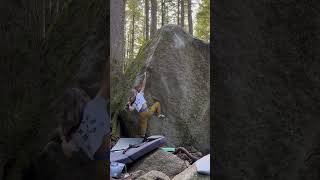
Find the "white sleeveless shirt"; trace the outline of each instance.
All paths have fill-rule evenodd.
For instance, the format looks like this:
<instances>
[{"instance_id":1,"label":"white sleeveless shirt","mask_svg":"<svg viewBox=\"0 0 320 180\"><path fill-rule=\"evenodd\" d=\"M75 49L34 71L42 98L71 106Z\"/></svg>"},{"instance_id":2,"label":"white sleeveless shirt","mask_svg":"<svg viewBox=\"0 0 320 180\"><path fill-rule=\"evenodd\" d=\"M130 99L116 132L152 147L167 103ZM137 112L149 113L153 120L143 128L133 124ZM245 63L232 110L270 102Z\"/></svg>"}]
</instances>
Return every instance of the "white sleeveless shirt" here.
<instances>
[{"instance_id":1,"label":"white sleeveless shirt","mask_svg":"<svg viewBox=\"0 0 320 180\"><path fill-rule=\"evenodd\" d=\"M134 101L133 106L139 113L140 111L142 107L142 106L146 101L144 97L144 93L143 92L139 92L136 96L135 103Z\"/></svg>"}]
</instances>

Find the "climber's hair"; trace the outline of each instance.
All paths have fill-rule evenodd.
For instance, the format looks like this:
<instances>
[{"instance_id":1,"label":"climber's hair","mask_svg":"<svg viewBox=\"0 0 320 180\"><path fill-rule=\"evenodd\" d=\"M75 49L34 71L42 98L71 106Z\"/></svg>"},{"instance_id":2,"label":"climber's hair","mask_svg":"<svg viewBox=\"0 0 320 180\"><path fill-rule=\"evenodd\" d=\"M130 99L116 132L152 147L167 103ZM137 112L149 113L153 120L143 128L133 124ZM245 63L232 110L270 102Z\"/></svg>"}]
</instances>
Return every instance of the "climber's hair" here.
<instances>
[{"instance_id":1,"label":"climber's hair","mask_svg":"<svg viewBox=\"0 0 320 180\"><path fill-rule=\"evenodd\" d=\"M141 86L143 79L141 76L141 75L137 77L134 83L134 87L137 91L140 86Z\"/></svg>"},{"instance_id":2,"label":"climber's hair","mask_svg":"<svg viewBox=\"0 0 320 180\"><path fill-rule=\"evenodd\" d=\"M63 128L67 130L67 133L64 135L68 138L71 138L70 137L74 131L78 128L81 122L82 121L84 108L87 103L90 99L90 98L87 93L83 90L78 88L70 88L65 91L62 101L62 115L59 125Z\"/></svg>"}]
</instances>

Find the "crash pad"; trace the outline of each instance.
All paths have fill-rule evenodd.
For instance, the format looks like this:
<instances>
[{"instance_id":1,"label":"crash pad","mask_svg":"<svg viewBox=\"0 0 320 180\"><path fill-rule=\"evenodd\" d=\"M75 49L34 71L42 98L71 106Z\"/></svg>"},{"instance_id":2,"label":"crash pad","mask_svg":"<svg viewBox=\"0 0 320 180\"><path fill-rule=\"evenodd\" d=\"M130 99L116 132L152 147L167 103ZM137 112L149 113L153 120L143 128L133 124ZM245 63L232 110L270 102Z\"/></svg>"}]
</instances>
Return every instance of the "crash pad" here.
<instances>
[{"instance_id":1,"label":"crash pad","mask_svg":"<svg viewBox=\"0 0 320 180\"><path fill-rule=\"evenodd\" d=\"M143 139L144 138L120 138L115 145L111 150L112 151L116 151L125 149L129 147L129 144L133 145L137 144L142 143Z\"/></svg>"},{"instance_id":2,"label":"crash pad","mask_svg":"<svg viewBox=\"0 0 320 180\"><path fill-rule=\"evenodd\" d=\"M195 162L197 170L197 171L199 174L210 175L210 154L209 154L205 156Z\"/></svg>"},{"instance_id":3,"label":"crash pad","mask_svg":"<svg viewBox=\"0 0 320 180\"><path fill-rule=\"evenodd\" d=\"M160 147L166 143L165 138L162 136L149 136L145 141L134 138L130 140L126 139L119 142L121 139L117 142L118 146L113 147L110 154L110 161L113 162L118 162L126 164L132 163L133 162L139 158L155 149L159 148Z\"/></svg>"}]
</instances>

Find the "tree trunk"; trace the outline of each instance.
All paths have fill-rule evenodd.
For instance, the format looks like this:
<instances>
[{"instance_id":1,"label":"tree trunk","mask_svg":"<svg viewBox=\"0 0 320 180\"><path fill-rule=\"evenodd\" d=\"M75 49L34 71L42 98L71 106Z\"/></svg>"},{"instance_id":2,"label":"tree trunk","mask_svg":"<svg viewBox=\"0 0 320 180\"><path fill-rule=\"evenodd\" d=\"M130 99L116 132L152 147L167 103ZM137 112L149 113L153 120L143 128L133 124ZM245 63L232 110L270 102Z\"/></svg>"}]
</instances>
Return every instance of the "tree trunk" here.
<instances>
[{"instance_id":1,"label":"tree trunk","mask_svg":"<svg viewBox=\"0 0 320 180\"><path fill-rule=\"evenodd\" d=\"M146 40L149 40L149 0L145 0L145 36Z\"/></svg>"},{"instance_id":2,"label":"tree trunk","mask_svg":"<svg viewBox=\"0 0 320 180\"><path fill-rule=\"evenodd\" d=\"M169 3L169 1L165 6L165 12L166 16L165 20L166 24L169 24L169 5L170 7Z\"/></svg>"},{"instance_id":3,"label":"tree trunk","mask_svg":"<svg viewBox=\"0 0 320 180\"><path fill-rule=\"evenodd\" d=\"M126 28L126 14L125 12L127 0L123 0L122 15L123 15L122 20L122 33L121 31L123 39L122 40L122 59L124 62L125 55L125 51L126 35L125 36Z\"/></svg>"},{"instance_id":4,"label":"tree trunk","mask_svg":"<svg viewBox=\"0 0 320 180\"><path fill-rule=\"evenodd\" d=\"M189 32L192 36L193 34L193 28L192 15L192 11L191 6L192 8L191 0L188 0L188 20Z\"/></svg>"},{"instance_id":5,"label":"tree trunk","mask_svg":"<svg viewBox=\"0 0 320 180\"><path fill-rule=\"evenodd\" d=\"M129 30L127 34L127 38L126 51L126 57L129 58L130 54L130 39L131 41L130 36Z\"/></svg>"},{"instance_id":6,"label":"tree trunk","mask_svg":"<svg viewBox=\"0 0 320 180\"><path fill-rule=\"evenodd\" d=\"M184 28L184 8L185 10L184 5L184 0L181 0L181 27Z\"/></svg>"},{"instance_id":7,"label":"tree trunk","mask_svg":"<svg viewBox=\"0 0 320 180\"><path fill-rule=\"evenodd\" d=\"M151 0L151 28L150 37L151 39L156 32L157 30L157 0Z\"/></svg>"},{"instance_id":8,"label":"tree trunk","mask_svg":"<svg viewBox=\"0 0 320 180\"><path fill-rule=\"evenodd\" d=\"M180 14L180 0L177 0L177 25L180 25L180 18L179 20Z\"/></svg>"},{"instance_id":9,"label":"tree trunk","mask_svg":"<svg viewBox=\"0 0 320 180\"><path fill-rule=\"evenodd\" d=\"M133 58L134 58L134 42L135 38L134 40L135 34L135 16L133 13L132 18L132 27L131 42L131 52L130 57Z\"/></svg>"},{"instance_id":10,"label":"tree trunk","mask_svg":"<svg viewBox=\"0 0 320 180\"><path fill-rule=\"evenodd\" d=\"M164 26L165 22L165 1L163 0L161 0L161 26Z\"/></svg>"},{"instance_id":11,"label":"tree trunk","mask_svg":"<svg viewBox=\"0 0 320 180\"><path fill-rule=\"evenodd\" d=\"M124 46L124 26L125 20L124 22L125 14L124 16L125 10L125 4L124 0L111 0L110 3L110 24L112 24L112 26L110 26L110 51L110 57L112 69L118 72L123 69L122 68L123 64Z\"/></svg>"}]
</instances>

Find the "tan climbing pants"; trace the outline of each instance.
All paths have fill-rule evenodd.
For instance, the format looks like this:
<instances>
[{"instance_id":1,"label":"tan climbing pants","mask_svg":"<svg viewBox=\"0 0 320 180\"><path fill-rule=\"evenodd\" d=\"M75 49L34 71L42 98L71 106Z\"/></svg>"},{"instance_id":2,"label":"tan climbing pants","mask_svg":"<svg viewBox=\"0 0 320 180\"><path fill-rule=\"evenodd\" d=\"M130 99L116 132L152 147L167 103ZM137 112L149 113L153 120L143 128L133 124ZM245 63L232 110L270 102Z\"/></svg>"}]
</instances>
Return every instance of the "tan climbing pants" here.
<instances>
[{"instance_id":1,"label":"tan climbing pants","mask_svg":"<svg viewBox=\"0 0 320 180\"><path fill-rule=\"evenodd\" d=\"M141 112L139 114L139 120L140 136L143 137L145 136L147 128L147 121L151 118L154 113L156 113L158 116L161 112L161 106L159 102L155 102L147 111Z\"/></svg>"}]
</instances>

